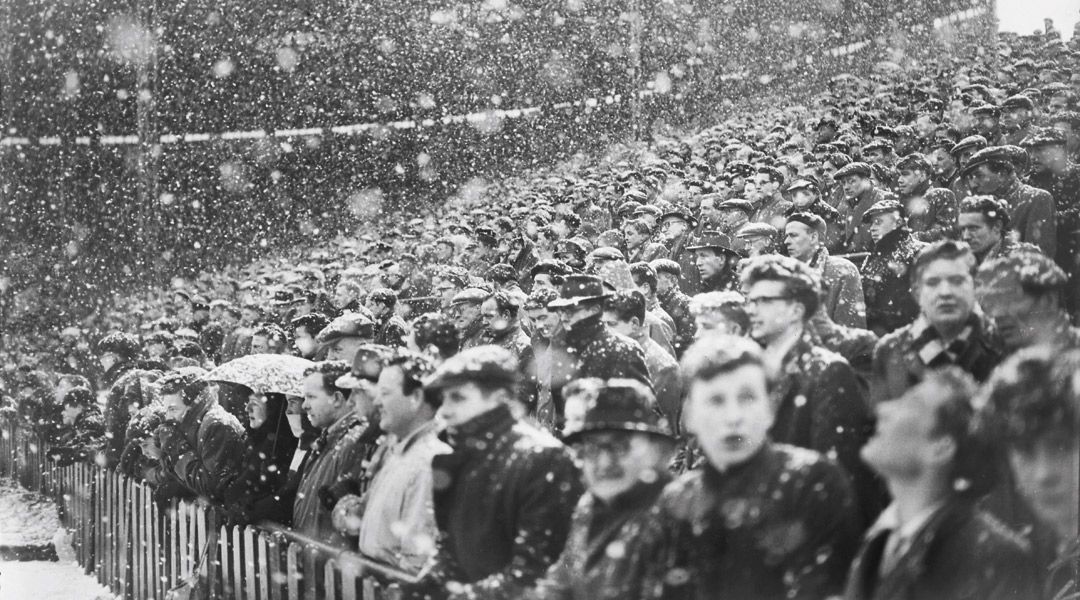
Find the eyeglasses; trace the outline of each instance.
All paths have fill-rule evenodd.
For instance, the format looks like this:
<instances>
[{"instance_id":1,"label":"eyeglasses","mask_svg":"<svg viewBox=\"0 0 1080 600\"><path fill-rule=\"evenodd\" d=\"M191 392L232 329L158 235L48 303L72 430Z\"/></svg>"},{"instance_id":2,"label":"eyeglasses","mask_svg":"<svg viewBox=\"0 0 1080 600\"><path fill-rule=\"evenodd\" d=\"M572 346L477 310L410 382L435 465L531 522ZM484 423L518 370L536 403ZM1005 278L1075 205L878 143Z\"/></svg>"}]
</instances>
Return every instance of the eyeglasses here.
<instances>
[{"instance_id":1,"label":"eyeglasses","mask_svg":"<svg viewBox=\"0 0 1080 600\"><path fill-rule=\"evenodd\" d=\"M757 306L763 303L785 300L789 300L791 297L784 295L779 295L775 296L761 296L749 298L746 298L746 304L749 305Z\"/></svg>"},{"instance_id":2,"label":"eyeglasses","mask_svg":"<svg viewBox=\"0 0 1080 600\"><path fill-rule=\"evenodd\" d=\"M604 441L586 440L578 444L579 451L583 457L590 458L598 457L602 452L614 456L621 456L626 454L630 449L630 439L627 437L620 437L610 440Z\"/></svg>"}]
</instances>

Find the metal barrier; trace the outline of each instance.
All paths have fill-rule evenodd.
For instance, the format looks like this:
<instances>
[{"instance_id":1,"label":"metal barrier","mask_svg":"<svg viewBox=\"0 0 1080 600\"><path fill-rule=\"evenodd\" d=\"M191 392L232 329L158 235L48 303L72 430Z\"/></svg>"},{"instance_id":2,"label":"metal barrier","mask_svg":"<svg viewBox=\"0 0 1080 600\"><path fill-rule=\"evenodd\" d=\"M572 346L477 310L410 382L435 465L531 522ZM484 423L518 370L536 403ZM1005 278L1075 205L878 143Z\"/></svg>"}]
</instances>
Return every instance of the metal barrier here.
<instances>
[{"instance_id":1,"label":"metal barrier","mask_svg":"<svg viewBox=\"0 0 1080 600\"><path fill-rule=\"evenodd\" d=\"M56 499L62 525L71 532L76 558L86 571L117 595L126 599L164 599L168 590L191 577L215 528L218 538L198 572L211 598L255 600L397 600L402 594L397 584L383 585L383 581L409 581L408 575L354 554L278 527L226 526L217 507L197 502L173 502L164 510L154 500L152 487L95 465L82 463L59 467L47 459L47 449L36 434L10 422L0 421L0 476L13 478L26 488Z\"/></svg>"}]
</instances>

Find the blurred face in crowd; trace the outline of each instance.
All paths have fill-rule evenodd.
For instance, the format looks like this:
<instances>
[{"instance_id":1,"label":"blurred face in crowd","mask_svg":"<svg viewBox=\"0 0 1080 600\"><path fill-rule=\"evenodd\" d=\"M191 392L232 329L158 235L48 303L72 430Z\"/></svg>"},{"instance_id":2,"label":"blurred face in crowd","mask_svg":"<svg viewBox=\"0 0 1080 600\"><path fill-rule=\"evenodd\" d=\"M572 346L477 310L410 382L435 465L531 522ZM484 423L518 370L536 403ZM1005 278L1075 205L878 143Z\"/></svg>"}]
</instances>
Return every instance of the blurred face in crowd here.
<instances>
[{"instance_id":1,"label":"blurred face in crowd","mask_svg":"<svg viewBox=\"0 0 1080 600\"><path fill-rule=\"evenodd\" d=\"M449 280L441 278L437 278L434 283L433 288L434 295L440 297L443 307L449 307L453 297L461 288Z\"/></svg>"},{"instance_id":2,"label":"blurred face in crowd","mask_svg":"<svg viewBox=\"0 0 1080 600\"><path fill-rule=\"evenodd\" d=\"M728 267L728 259L726 255L723 251L712 248L700 248L695 251L695 263L702 278L709 279L722 275Z\"/></svg>"},{"instance_id":3,"label":"blurred face in crowd","mask_svg":"<svg viewBox=\"0 0 1080 600\"><path fill-rule=\"evenodd\" d=\"M958 221L961 240L968 244L974 253L979 254L989 251L992 247L1002 239L1002 233L1000 225L988 219L980 212L967 212L959 214Z\"/></svg>"},{"instance_id":4,"label":"blurred face in crowd","mask_svg":"<svg viewBox=\"0 0 1080 600\"><path fill-rule=\"evenodd\" d=\"M245 410L248 417L249 425L251 429L258 429L266 422L268 413L266 397L262 394L256 392L249 395L248 399L245 405Z\"/></svg>"},{"instance_id":5,"label":"blurred face in crowd","mask_svg":"<svg viewBox=\"0 0 1080 600\"><path fill-rule=\"evenodd\" d=\"M475 324L478 323L481 317L481 303L473 302L462 302L452 307L451 313L455 324L459 331L465 331Z\"/></svg>"},{"instance_id":6,"label":"blurred face in crowd","mask_svg":"<svg viewBox=\"0 0 1080 600\"><path fill-rule=\"evenodd\" d=\"M977 148L968 148L960 151L956 155L956 162L958 166L962 167L966 165L970 159L978 150Z\"/></svg>"},{"instance_id":7,"label":"blurred face in crowd","mask_svg":"<svg viewBox=\"0 0 1080 600\"><path fill-rule=\"evenodd\" d=\"M70 426L74 425L76 420L84 411L84 407L74 404L64 404L61 413L63 425L71 427Z\"/></svg>"},{"instance_id":8,"label":"blurred face in crowd","mask_svg":"<svg viewBox=\"0 0 1080 600\"><path fill-rule=\"evenodd\" d=\"M741 336L746 334L739 325L728 319L726 315L719 309L707 309L695 314L695 324L697 329L695 335L695 339L701 338L707 335L722 334Z\"/></svg>"},{"instance_id":9,"label":"blurred face in crowd","mask_svg":"<svg viewBox=\"0 0 1080 600\"><path fill-rule=\"evenodd\" d=\"M505 399L506 393L502 391L488 393L472 382L448 386L441 390L442 403L437 414L449 428L458 427L474 418L495 408Z\"/></svg>"},{"instance_id":10,"label":"blurred face in crowd","mask_svg":"<svg viewBox=\"0 0 1080 600\"><path fill-rule=\"evenodd\" d=\"M1010 447L1008 451L1009 462L1017 482L1017 487L1029 502L1039 519L1051 527L1060 540L1074 539L1077 534L1080 479L1080 443L1075 432L1070 432L1062 427L1044 434L1029 442Z\"/></svg>"},{"instance_id":11,"label":"blurred face in crowd","mask_svg":"<svg viewBox=\"0 0 1080 600\"><path fill-rule=\"evenodd\" d=\"M644 232L639 232L636 227L628 226L623 228L623 234L628 248L632 250L638 248L648 240L650 236Z\"/></svg>"},{"instance_id":12,"label":"blurred face in crowd","mask_svg":"<svg viewBox=\"0 0 1080 600\"><path fill-rule=\"evenodd\" d=\"M736 209L727 209L719 211L719 215L717 224L720 229L730 233L734 232L740 227L749 221L749 217L744 211Z\"/></svg>"},{"instance_id":13,"label":"blurred face in crowd","mask_svg":"<svg viewBox=\"0 0 1080 600\"><path fill-rule=\"evenodd\" d=\"M309 332L306 326L299 326L294 329L294 345L302 358L310 358L315 355L318 346L311 332Z\"/></svg>"},{"instance_id":14,"label":"blurred face in crowd","mask_svg":"<svg viewBox=\"0 0 1080 600\"><path fill-rule=\"evenodd\" d=\"M532 331L544 338L550 339L558 329L560 322L560 314L556 311L552 311L542 307L526 309L525 314L531 325Z\"/></svg>"},{"instance_id":15,"label":"blurred face in crowd","mask_svg":"<svg viewBox=\"0 0 1080 600\"><path fill-rule=\"evenodd\" d=\"M741 238L745 242L747 252L751 257L758 256L772 252L773 240L772 236L762 235L746 235Z\"/></svg>"},{"instance_id":16,"label":"blurred face in crowd","mask_svg":"<svg viewBox=\"0 0 1080 600\"><path fill-rule=\"evenodd\" d=\"M337 391L330 392L323 386L323 377L321 373L312 373L305 376L303 385L304 399L302 406L311 424L318 428L323 429L331 426L343 415L348 412L350 405L341 392Z\"/></svg>"},{"instance_id":17,"label":"blurred face in crowd","mask_svg":"<svg viewBox=\"0 0 1080 600\"><path fill-rule=\"evenodd\" d=\"M917 300L922 312L933 325L939 329L948 329L962 326L970 316L975 303L973 278L970 273L968 263L960 259L948 259L942 258L925 265L919 275L915 291Z\"/></svg>"},{"instance_id":18,"label":"blurred face in crowd","mask_svg":"<svg viewBox=\"0 0 1080 600\"><path fill-rule=\"evenodd\" d=\"M701 201L699 209L700 220L707 225L718 226L720 225L723 212L717 209L717 201L713 198L706 198Z\"/></svg>"},{"instance_id":19,"label":"blurred face in crowd","mask_svg":"<svg viewBox=\"0 0 1080 600\"><path fill-rule=\"evenodd\" d=\"M558 308L563 329L568 330L578 323L593 316L600 314L601 310L599 304L591 302L583 302L577 304Z\"/></svg>"},{"instance_id":20,"label":"blurred face in crowd","mask_svg":"<svg viewBox=\"0 0 1080 600\"><path fill-rule=\"evenodd\" d=\"M899 213L891 210L890 212L882 213L875 215L871 218L869 231L873 242L877 243L889 233L899 228L903 223Z\"/></svg>"},{"instance_id":21,"label":"blurred face in crowd","mask_svg":"<svg viewBox=\"0 0 1080 600\"><path fill-rule=\"evenodd\" d=\"M328 343L326 360L342 360L351 363L361 345L371 341L367 338L354 336L347 336L332 341Z\"/></svg>"},{"instance_id":22,"label":"blurred face in crowd","mask_svg":"<svg viewBox=\"0 0 1080 600\"><path fill-rule=\"evenodd\" d=\"M1023 289L1016 287L991 286L991 289L977 288L976 294L980 307L994 322L1006 348L1010 350L1039 343L1048 326L1055 327L1059 324L1059 317L1061 310L1053 294L1047 294L1038 296L1026 293Z\"/></svg>"},{"instance_id":23,"label":"blurred face in crowd","mask_svg":"<svg viewBox=\"0 0 1080 600\"><path fill-rule=\"evenodd\" d=\"M411 394L404 394L403 387L406 378L400 366L393 365L381 369L374 399L375 405L378 409L380 428L396 436L400 439L412 432L418 419L423 402L421 387L417 389Z\"/></svg>"},{"instance_id":24,"label":"blurred face in crowd","mask_svg":"<svg viewBox=\"0 0 1080 600\"><path fill-rule=\"evenodd\" d=\"M1029 124L1031 120L1031 112L1023 108L1013 108L1003 110L1001 118L1001 123L1004 128L1009 131L1015 131Z\"/></svg>"},{"instance_id":25,"label":"blurred face in crowd","mask_svg":"<svg viewBox=\"0 0 1080 600\"><path fill-rule=\"evenodd\" d=\"M751 329L751 337L764 344L770 343L789 331L793 325L801 323L804 315L801 304L790 299L785 282L773 280L761 280L754 283L745 290L746 302L745 309L749 318Z\"/></svg>"},{"instance_id":26,"label":"blurred face in crowd","mask_svg":"<svg viewBox=\"0 0 1080 600\"><path fill-rule=\"evenodd\" d=\"M620 320L619 316L615 312L609 311L604 311L602 319L606 326L612 331L633 339L637 337L640 330L640 324L636 316L629 321Z\"/></svg>"},{"instance_id":27,"label":"blurred face in crowd","mask_svg":"<svg viewBox=\"0 0 1080 600\"><path fill-rule=\"evenodd\" d=\"M272 353L269 338L264 335L254 335L251 339L251 350L252 354L259 354Z\"/></svg>"},{"instance_id":28,"label":"blurred face in crowd","mask_svg":"<svg viewBox=\"0 0 1080 600\"><path fill-rule=\"evenodd\" d=\"M664 272L657 272L657 295L663 295L678 287L678 277L672 273Z\"/></svg>"},{"instance_id":29,"label":"blurred face in crowd","mask_svg":"<svg viewBox=\"0 0 1080 600\"><path fill-rule=\"evenodd\" d=\"M722 471L729 467L744 462L755 454L766 442L768 431L774 420L774 411L769 398L765 371L761 365L742 365L732 371L720 373L709 379L695 379L691 381L685 407L684 421L687 430L695 436L705 456L714 467Z\"/></svg>"},{"instance_id":30,"label":"blurred face in crowd","mask_svg":"<svg viewBox=\"0 0 1080 600\"><path fill-rule=\"evenodd\" d=\"M924 382L910 389L899 398L879 403L876 408L877 422L875 433L860 452L862 459L876 471L888 479L910 480L929 470L943 469L952 458L953 439L936 433L937 426L935 412L942 399L949 396L947 391L938 389L938 383Z\"/></svg>"},{"instance_id":31,"label":"blurred face in crowd","mask_svg":"<svg viewBox=\"0 0 1080 600\"><path fill-rule=\"evenodd\" d=\"M617 431L598 431L585 434L575 446L582 461L584 482L587 488L592 495L605 502L609 502L641 483L655 483L659 478L659 469L664 468L662 462L666 455L661 446L662 442L646 433Z\"/></svg>"},{"instance_id":32,"label":"blurred face in crowd","mask_svg":"<svg viewBox=\"0 0 1080 600\"><path fill-rule=\"evenodd\" d=\"M513 320L509 317L507 313L500 313L495 298L489 298L480 305L480 313L482 321L489 331L496 332L503 332L510 328L513 324Z\"/></svg>"},{"instance_id":33,"label":"blurred face in crowd","mask_svg":"<svg viewBox=\"0 0 1080 600\"><path fill-rule=\"evenodd\" d=\"M184 402L183 394L179 392L175 393L163 394L161 398L164 409L166 420L177 423L182 421L189 408Z\"/></svg>"},{"instance_id":34,"label":"blurred face in crowd","mask_svg":"<svg viewBox=\"0 0 1080 600\"><path fill-rule=\"evenodd\" d=\"M811 190L806 188L795 190L791 195L791 202L797 207L804 208L813 204L817 199L817 194Z\"/></svg>"},{"instance_id":35,"label":"blurred face in crowd","mask_svg":"<svg viewBox=\"0 0 1080 600\"><path fill-rule=\"evenodd\" d=\"M998 129L999 123L997 118L991 115L979 115L975 121L975 127L978 134L982 135L988 139L992 138Z\"/></svg>"},{"instance_id":36,"label":"blurred face in crowd","mask_svg":"<svg viewBox=\"0 0 1080 600\"><path fill-rule=\"evenodd\" d=\"M537 273L533 278L533 289L550 289L555 291L559 291L559 286L554 283L550 274L544 273Z\"/></svg>"},{"instance_id":37,"label":"blurred face in crowd","mask_svg":"<svg viewBox=\"0 0 1080 600\"><path fill-rule=\"evenodd\" d=\"M1011 174L1006 170L999 172L994 172L989 164L982 164L975 168L973 172L968 175L967 180L969 185L975 193L984 194L992 194L1006 185L1011 181Z\"/></svg>"},{"instance_id":38,"label":"blurred face in crowd","mask_svg":"<svg viewBox=\"0 0 1080 600\"><path fill-rule=\"evenodd\" d=\"M819 245L819 235L812 229L804 223L792 221L785 226L785 245L790 256L805 262L810 260L817 249Z\"/></svg>"},{"instance_id":39,"label":"blurred face in crowd","mask_svg":"<svg viewBox=\"0 0 1080 600\"><path fill-rule=\"evenodd\" d=\"M934 149L930 157L931 161L934 166L936 175L943 176L952 172L956 167L956 163L951 154L944 149L939 147Z\"/></svg>"},{"instance_id":40,"label":"blurred face in crowd","mask_svg":"<svg viewBox=\"0 0 1080 600\"><path fill-rule=\"evenodd\" d=\"M1056 94L1050 98L1047 104L1046 110L1048 114L1055 114L1067 110L1068 104L1068 100L1067 96L1060 94Z\"/></svg>"},{"instance_id":41,"label":"blurred face in crowd","mask_svg":"<svg viewBox=\"0 0 1080 600\"><path fill-rule=\"evenodd\" d=\"M840 182L846 198L853 198L872 188L872 183L869 178L858 175L849 175L842 178Z\"/></svg>"},{"instance_id":42,"label":"blurred face in crowd","mask_svg":"<svg viewBox=\"0 0 1080 600\"><path fill-rule=\"evenodd\" d=\"M54 400L56 404L61 404L65 395L66 395L68 391L74 387L67 379L60 379L54 390Z\"/></svg>"},{"instance_id":43,"label":"blurred face in crowd","mask_svg":"<svg viewBox=\"0 0 1080 600\"><path fill-rule=\"evenodd\" d=\"M99 357L99 361L104 371L110 370L113 366L121 361L121 357L117 353L111 352L105 352Z\"/></svg>"},{"instance_id":44,"label":"blurred face in crowd","mask_svg":"<svg viewBox=\"0 0 1080 600\"><path fill-rule=\"evenodd\" d=\"M898 189L901 194L912 194L929 179L929 174L924 172L920 169L904 169L899 171Z\"/></svg>"},{"instance_id":45,"label":"blurred face in crowd","mask_svg":"<svg viewBox=\"0 0 1080 600\"><path fill-rule=\"evenodd\" d=\"M885 164L886 154L884 149L874 148L868 150L863 153L863 158L870 163Z\"/></svg>"},{"instance_id":46,"label":"blurred face in crowd","mask_svg":"<svg viewBox=\"0 0 1080 600\"><path fill-rule=\"evenodd\" d=\"M241 310L241 323L246 326L250 326L257 322L259 315L257 311L247 308Z\"/></svg>"},{"instance_id":47,"label":"blurred face in crowd","mask_svg":"<svg viewBox=\"0 0 1080 600\"><path fill-rule=\"evenodd\" d=\"M1029 156L1031 160L1032 171L1037 173L1049 171L1056 172L1065 168L1068 163L1066 150L1064 146L1056 145L1044 145L1028 149Z\"/></svg>"},{"instance_id":48,"label":"blurred face in crowd","mask_svg":"<svg viewBox=\"0 0 1080 600\"><path fill-rule=\"evenodd\" d=\"M369 298L365 304L366 308L377 318L389 317L393 311L388 305L380 301L374 300Z\"/></svg>"},{"instance_id":49,"label":"blurred face in crowd","mask_svg":"<svg viewBox=\"0 0 1080 600\"><path fill-rule=\"evenodd\" d=\"M668 218L663 221L661 225L661 236L668 240L673 240L678 238L684 234L688 229L688 225L687 222L679 218Z\"/></svg>"},{"instance_id":50,"label":"blurred face in crowd","mask_svg":"<svg viewBox=\"0 0 1080 600\"><path fill-rule=\"evenodd\" d=\"M454 248L453 244L446 242L440 242L435 244L435 255L437 260L441 263L448 262L453 256L454 252Z\"/></svg>"},{"instance_id":51,"label":"blurred face in crowd","mask_svg":"<svg viewBox=\"0 0 1080 600\"><path fill-rule=\"evenodd\" d=\"M1069 121L1055 121L1052 125L1053 128L1065 134L1066 138L1066 149L1069 154L1074 154L1080 147L1080 136Z\"/></svg>"}]
</instances>

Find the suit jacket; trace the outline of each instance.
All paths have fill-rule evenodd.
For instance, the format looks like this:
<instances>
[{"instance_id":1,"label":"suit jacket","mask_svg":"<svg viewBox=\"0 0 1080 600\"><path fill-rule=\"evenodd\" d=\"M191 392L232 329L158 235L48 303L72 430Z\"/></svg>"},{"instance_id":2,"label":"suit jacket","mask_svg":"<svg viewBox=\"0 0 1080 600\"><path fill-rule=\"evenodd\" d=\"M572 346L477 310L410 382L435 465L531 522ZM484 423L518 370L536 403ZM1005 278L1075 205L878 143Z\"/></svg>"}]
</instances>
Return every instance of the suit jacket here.
<instances>
[{"instance_id":1,"label":"suit jacket","mask_svg":"<svg viewBox=\"0 0 1080 600\"><path fill-rule=\"evenodd\" d=\"M917 533L895 567L883 575L878 575L889 532L875 527L870 530L850 570L845 595L845 600L1007 600L1039 597L1036 573L1029 548L1002 524L957 498L939 509Z\"/></svg>"}]
</instances>

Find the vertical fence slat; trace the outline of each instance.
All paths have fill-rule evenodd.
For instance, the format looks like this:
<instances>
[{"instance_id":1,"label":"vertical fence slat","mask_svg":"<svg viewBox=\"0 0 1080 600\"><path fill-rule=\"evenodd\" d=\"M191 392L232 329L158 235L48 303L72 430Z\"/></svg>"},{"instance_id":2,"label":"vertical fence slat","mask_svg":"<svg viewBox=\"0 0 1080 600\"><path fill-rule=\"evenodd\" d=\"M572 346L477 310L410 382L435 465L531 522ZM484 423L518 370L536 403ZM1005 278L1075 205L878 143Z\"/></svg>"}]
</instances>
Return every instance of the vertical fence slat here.
<instances>
[{"instance_id":1,"label":"vertical fence slat","mask_svg":"<svg viewBox=\"0 0 1080 600\"><path fill-rule=\"evenodd\" d=\"M324 597L329 598L339 598L335 574L337 570L337 561L333 558L328 558L325 562L321 570L323 579L323 589Z\"/></svg>"},{"instance_id":2,"label":"vertical fence slat","mask_svg":"<svg viewBox=\"0 0 1080 600\"><path fill-rule=\"evenodd\" d=\"M286 547L286 541L278 534L268 535L268 556L269 572L270 600L283 600L287 591L286 585L289 574L283 563L284 551Z\"/></svg>"},{"instance_id":3,"label":"vertical fence slat","mask_svg":"<svg viewBox=\"0 0 1080 600\"><path fill-rule=\"evenodd\" d=\"M267 538L264 534L258 533L255 538L258 559L257 564L258 571L256 575L258 582L258 596L259 600L269 600L269 581L270 577L269 568L270 559Z\"/></svg>"},{"instance_id":4,"label":"vertical fence slat","mask_svg":"<svg viewBox=\"0 0 1080 600\"><path fill-rule=\"evenodd\" d=\"M300 587L304 576L301 570L300 547L297 543L287 542L287 549L286 551L287 563L286 573L288 574L288 600L298 600L301 598Z\"/></svg>"},{"instance_id":5,"label":"vertical fence slat","mask_svg":"<svg viewBox=\"0 0 1080 600\"><path fill-rule=\"evenodd\" d=\"M316 553L314 548L305 547L303 552L304 582L305 598L310 599L314 599L318 597L318 581L320 578L320 574L316 564Z\"/></svg>"},{"instance_id":6,"label":"vertical fence slat","mask_svg":"<svg viewBox=\"0 0 1080 600\"><path fill-rule=\"evenodd\" d=\"M255 565L260 558L256 550L253 532L250 527L244 527L242 531L242 542L245 567L245 590L247 600L258 600L258 582Z\"/></svg>"}]
</instances>

